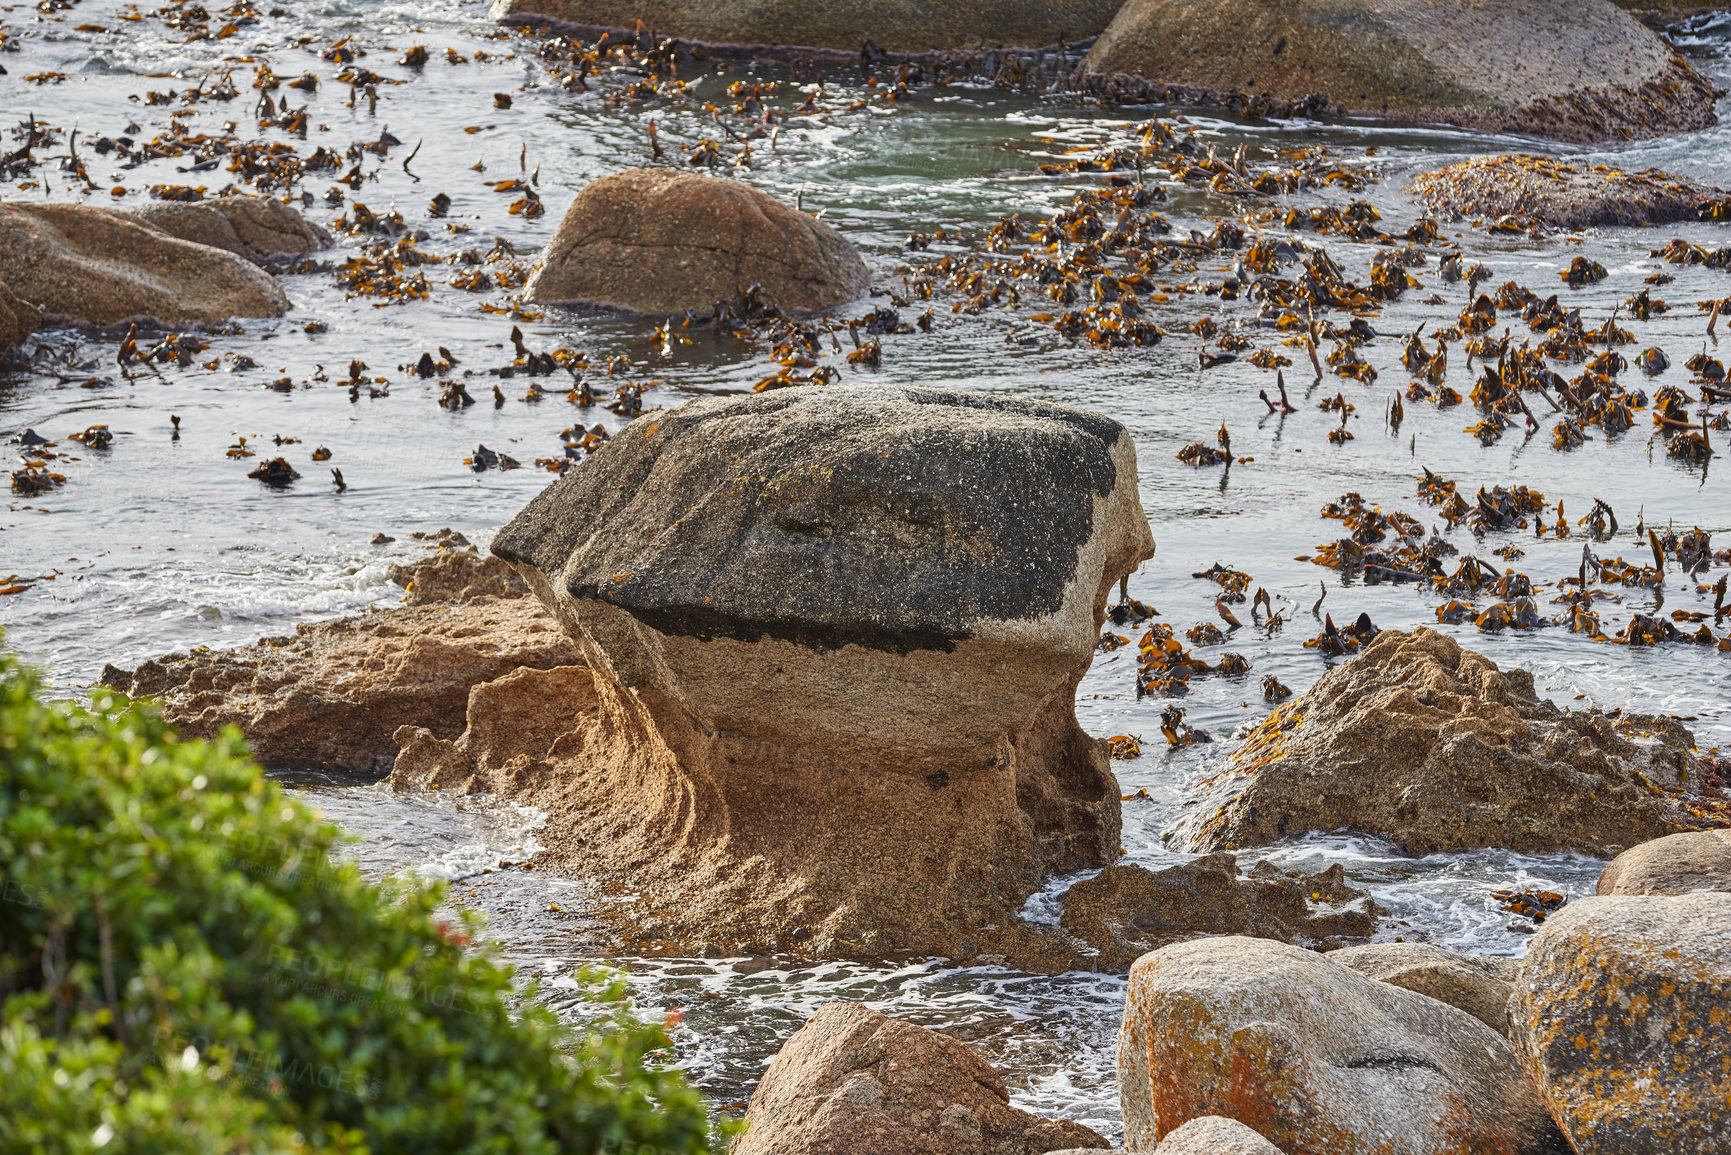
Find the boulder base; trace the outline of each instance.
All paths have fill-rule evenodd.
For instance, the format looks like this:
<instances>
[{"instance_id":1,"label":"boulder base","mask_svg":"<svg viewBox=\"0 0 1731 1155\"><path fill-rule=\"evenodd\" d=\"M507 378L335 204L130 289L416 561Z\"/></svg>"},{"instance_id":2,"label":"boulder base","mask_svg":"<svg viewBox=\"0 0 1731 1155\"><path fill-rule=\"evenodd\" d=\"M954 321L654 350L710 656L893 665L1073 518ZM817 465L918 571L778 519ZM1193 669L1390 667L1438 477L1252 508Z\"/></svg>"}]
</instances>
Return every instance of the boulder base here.
<instances>
[{"instance_id":1,"label":"boulder base","mask_svg":"<svg viewBox=\"0 0 1731 1155\"><path fill-rule=\"evenodd\" d=\"M4 363L8 357L41 323L41 312L34 305L15 296L4 282L0 282L0 364Z\"/></svg>"},{"instance_id":2,"label":"boulder base","mask_svg":"<svg viewBox=\"0 0 1731 1155\"><path fill-rule=\"evenodd\" d=\"M1244 1123L1288 1155L1468 1155L1479 1152L1537 1155L1559 1152L1560 1137L1505 1039L1470 1015L1437 1001L1366 977L1315 952L1263 939L1224 937L1174 944L1145 956L1132 968L1119 1044L1119 1081L1127 1150L1147 1149L1192 1119L1218 1114Z\"/></svg>"},{"instance_id":3,"label":"boulder base","mask_svg":"<svg viewBox=\"0 0 1731 1155\"><path fill-rule=\"evenodd\" d=\"M1413 188L1423 205L1448 218L1475 217L1490 219L1512 216L1568 229L1608 226L1665 224L1695 219L1699 203L1728 195L1723 190L1650 169L1632 172L1601 164L1573 163L1527 154L1504 154L1465 160L1414 177Z\"/></svg>"},{"instance_id":4,"label":"boulder base","mask_svg":"<svg viewBox=\"0 0 1731 1155\"><path fill-rule=\"evenodd\" d=\"M1678 831L1731 823L1731 804L1715 790L1704 792L1691 755L1695 739L1672 718L1563 710L1537 697L1530 672L1504 671L1435 630L1383 631L1360 654L1321 677L1308 693L1271 713L1205 785L1206 795L1167 837L1186 849L1202 851L1262 845L1309 831L1357 830L1389 839L1414 856L1491 845L1525 852L1573 850L1606 857L1637 843Z\"/></svg>"},{"instance_id":5,"label":"boulder base","mask_svg":"<svg viewBox=\"0 0 1731 1155\"><path fill-rule=\"evenodd\" d=\"M1492 131L1522 132L1573 141L1620 139L1696 130L1716 124L1714 87L1660 38L1607 0L1516 0L1438 4L1425 0L1316 0L1300 4L1273 4L1263 0L1128 0L1090 51L1087 67L1096 74L1133 73L1157 80L1296 101L1316 92L1347 111L1409 122L1443 122Z\"/></svg>"},{"instance_id":6,"label":"boulder base","mask_svg":"<svg viewBox=\"0 0 1731 1155\"><path fill-rule=\"evenodd\" d=\"M663 316L689 309L707 313L716 303L739 305L753 284L760 287L759 301L793 311L818 311L852 301L870 289L867 269L852 245L829 225L739 182L668 169L632 169L593 181L580 192L558 225L525 289L525 298L538 302L592 304Z\"/></svg>"},{"instance_id":7,"label":"boulder base","mask_svg":"<svg viewBox=\"0 0 1731 1155\"><path fill-rule=\"evenodd\" d=\"M275 317L288 311L288 300L271 276L231 253L177 239L125 213L83 205L0 203L0 282L45 312L105 326L136 317L151 317L166 324L213 323L232 317Z\"/></svg>"},{"instance_id":8,"label":"boulder base","mask_svg":"<svg viewBox=\"0 0 1731 1155\"><path fill-rule=\"evenodd\" d=\"M931 1030L891 1018L856 1003L826 1003L782 1047L753 1094L746 1116L747 1130L734 1144L731 1155L1035 1155L1067 1148L1104 1149L1110 1145L1098 1134L1074 1121L1037 1117L1010 1106L1007 1087L994 1069L963 1044Z\"/></svg>"},{"instance_id":9,"label":"boulder base","mask_svg":"<svg viewBox=\"0 0 1731 1155\"><path fill-rule=\"evenodd\" d=\"M258 263L273 258L303 256L329 246L333 239L326 230L306 220L298 211L271 198L242 196L217 198L199 202L160 202L134 210L129 214L172 237L217 248Z\"/></svg>"},{"instance_id":10,"label":"boulder base","mask_svg":"<svg viewBox=\"0 0 1731 1155\"><path fill-rule=\"evenodd\" d=\"M1607 867L1598 880L1596 891L1599 895L1679 895L1702 891L1731 892L1731 830L1720 830L1680 833L1640 844L1618 855Z\"/></svg>"},{"instance_id":11,"label":"boulder base","mask_svg":"<svg viewBox=\"0 0 1731 1155\"><path fill-rule=\"evenodd\" d=\"M1530 943L1509 1007L1515 1051L1578 1155L1704 1155L1731 1150L1731 1065L1727 1058L1727 1019L1731 1006L1731 893L1702 893L1675 897L1603 896L1575 900L1550 917Z\"/></svg>"}]
</instances>

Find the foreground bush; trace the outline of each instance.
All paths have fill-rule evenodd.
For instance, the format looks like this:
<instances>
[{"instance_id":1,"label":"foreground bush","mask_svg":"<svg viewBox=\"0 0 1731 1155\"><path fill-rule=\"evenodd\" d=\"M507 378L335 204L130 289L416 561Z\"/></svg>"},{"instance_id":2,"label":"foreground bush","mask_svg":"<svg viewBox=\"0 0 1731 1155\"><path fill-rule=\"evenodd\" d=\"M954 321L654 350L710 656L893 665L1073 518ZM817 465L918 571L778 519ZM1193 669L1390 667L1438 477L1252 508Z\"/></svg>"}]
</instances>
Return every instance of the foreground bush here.
<instances>
[{"instance_id":1,"label":"foreground bush","mask_svg":"<svg viewBox=\"0 0 1731 1155\"><path fill-rule=\"evenodd\" d=\"M472 928L438 923L436 887L383 892L329 857L341 836L261 775L234 734L214 743L178 741L153 711L101 690L88 711L41 702L38 678L0 654L0 1151L252 1152L317 1148L350 1152L698 1152L707 1148L702 1102L677 1076L654 1065L665 1036L630 1019L616 990L610 1021L580 1037L513 986L508 969L465 947Z\"/></svg>"}]
</instances>

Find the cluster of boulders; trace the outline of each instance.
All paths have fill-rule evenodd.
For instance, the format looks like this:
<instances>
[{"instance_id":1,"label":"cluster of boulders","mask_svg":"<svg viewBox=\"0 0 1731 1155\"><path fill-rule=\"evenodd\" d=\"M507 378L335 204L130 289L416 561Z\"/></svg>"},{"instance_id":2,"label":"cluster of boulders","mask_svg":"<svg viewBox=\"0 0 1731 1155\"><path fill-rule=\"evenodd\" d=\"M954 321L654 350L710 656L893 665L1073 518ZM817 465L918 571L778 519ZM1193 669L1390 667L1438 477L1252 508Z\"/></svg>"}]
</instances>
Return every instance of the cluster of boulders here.
<instances>
[{"instance_id":1,"label":"cluster of boulders","mask_svg":"<svg viewBox=\"0 0 1731 1155\"><path fill-rule=\"evenodd\" d=\"M226 197L198 202L154 204L133 212L78 204L0 203L0 361L45 323L111 326L134 321L166 325L209 324L235 317L274 317L290 308L278 283L258 265L273 258L304 255L331 243L330 234L305 220L295 209L269 198Z\"/></svg>"},{"instance_id":2,"label":"cluster of boulders","mask_svg":"<svg viewBox=\"0 0 1731 1155\"><path fill-rule=\"evenodd\" d=\"M1091 40L1081 85L1138 95L1170 85L1186 96L1327 108L1412 123L1442 123L1581 141L1629 139L1715 125L1716 88L1660 36L1610 0L1509 0L1496 4L1435 4L1426 0L1326 0L1281 6L1261 0L1065 0L1036 4L1004 0L893 1L875 5L816 5L780 0L742 5L708 0L494 0L492 16L509 23L554 23L582 33L653 33L726 48L798 46L823 53L934 60L961 49L1000 55L1006 47L1032 54Z\"/></svg>"}]
</instances>

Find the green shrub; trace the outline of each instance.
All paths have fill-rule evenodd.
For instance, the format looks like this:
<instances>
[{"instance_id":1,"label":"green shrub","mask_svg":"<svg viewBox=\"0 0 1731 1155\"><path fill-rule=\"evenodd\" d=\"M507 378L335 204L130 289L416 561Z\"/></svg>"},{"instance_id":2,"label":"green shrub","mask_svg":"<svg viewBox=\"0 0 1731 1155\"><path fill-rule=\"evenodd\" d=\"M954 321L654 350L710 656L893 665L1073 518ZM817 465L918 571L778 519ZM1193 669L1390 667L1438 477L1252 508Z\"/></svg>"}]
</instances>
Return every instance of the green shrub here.
<instances>
[{"instance_id":1,"label":"green shrub","mask_svg":"<svg viewBox=\"0 0 1731 1155\"><path fill-rule=\"evenodd\" d=\"M509 969L468 945L474 926L438 923L439 888L417 886L383 891L330 859L342 836L262 776L233 731L213 743L177 740L153 709L100 690L88 710L42 702L37 676L0 654L0 1151L238 1152L314 1148L352 1152L696 1152L706 1150L707 1119L700 1098L665 1063L666 1037L633 1019L618 987L603 993L612 1013L584 1034L573 1033L513 984Z\"/></svg>"}]
</instances>

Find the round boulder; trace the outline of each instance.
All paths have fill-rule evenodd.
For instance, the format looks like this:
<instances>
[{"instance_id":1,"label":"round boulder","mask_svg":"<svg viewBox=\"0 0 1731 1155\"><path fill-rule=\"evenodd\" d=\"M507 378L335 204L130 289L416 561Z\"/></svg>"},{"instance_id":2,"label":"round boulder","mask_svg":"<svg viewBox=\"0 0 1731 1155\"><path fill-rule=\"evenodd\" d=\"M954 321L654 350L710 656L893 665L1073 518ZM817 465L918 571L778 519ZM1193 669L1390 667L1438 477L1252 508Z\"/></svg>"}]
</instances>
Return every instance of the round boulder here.
<instances>
[{"instance_id":1,"label":"round boulder","mask_svg":"<svg viewBox=\"0 0 1731 1155\"><path fill-rule=\"evenodd\" d=\"M1418 175L1412 185L1422 204L1442 216L1496 219L1509 215L1537 220L1566 230L1615 225L1646 226L1694 219L1699 203L1726 196L1726 191L1650 169L1632 172L1602 164L1574 163L1525 153L1472 158Z\"/></svg>"},{"instance_id":2,"label":"round boulder","mask_svg":"<svg viewBox=\"0 0 1731 1155\"><path fill-rule=\"evenodd\" d=\"M1716 124L1714 86L1654 33L1608 0L1510 0L1494 4L1433 3L1428 0L1310 0L1301 4L1277 4L1262 0L1129 0L1091 49L1087 67L1096 74L1135 73L1151 79L1297 101L1317 92L1349 112L1409 122L1443 122L1492 131L1513 131L1575 141L1620 139L1699 129Z\"/></svg>"},{"instance_id":3,"label":"round boulder","mask_svg":"<svg viewBox=\"0 0 1731 1155\"><path fill-rule=\"evenodd\" d=\"M1205 1116L1188 1121L1169 1133L1156 1150L1155 1155L1284 1155L1279 1149L1258 1133L1238 1120L1220 1116Z\"/></svg>"},{"instance_id":4,"label":"round boulder","mask_svg":"<svg viewBox=\"0 0 1731 1155\"><path fill-rule=\"evenodd\" d=\"M1640 844L1618 855L1606 868L1598 880L1596 891L1598 895L1679 895L1702 891L1731 892L1731 830L1718 830L1679 833Z\"/></svg>"},{"instance_id":5,"label":"round boulder","mask_svg":"<svg viewBox=\"0 0 1731 1155\"><path fill-rule=\"evenodd\" d=\"M738 303L753 284L760 287L759 300L791 311L814 312L843 304L869 291L869 274L854 246L828 225L757 190L734 181L669 169L632 169L595 180L579 193L559 224L525 290L526 299L546 303L590 304L660 315Z\"/></svg>"},{"instance_id":6,"label":"round boulder","mask_svg":"<svg viewBox=\"0 0 1731 1155\"><path fill-rule=\"evenodd\" d=\"M333 239L327 231L313 224L293 208L269 197L235 196L196 202L160 202L134 210L130 214L172 237L229 251L257 263L273 258L302 256L329 246Z\"/></svg>"},{"instance_id":7,"label":"round boulder","mask_svg":"<svg viewBox=\"0 0 1731 1155\"><path fill-rule=\"evenodd\" d=\"M1433 998L1467 1012L1500 1034L1507 1034L1507 1004L1519 963L1512 959L1466 955L1427 943L1407 942L1388 942L1354 946L1330 953L1330 959L1371 978Z\"/></svg>"},{"instance_id":8,"label":"round boulder","mask_svg":"<svg viewBox=\"0 0 1731 1155\"><path fill-rule=\"evenodd\" d=\"M1731 1013L1731 893L1701 893L1681 896L1598 896L1575 900L1550 917L1530 943L1509 1007L1514 1050L1578 1155L1707 1155L1731 1150L1731 1066L1727 1060L1728 1017Z\"/></svg>"},{"instance_id":9,"label":"round boulder","mask_svg":"<svg viewBox=\"0 0 1731 1155\"><path fill-rule=\"evenodd\" d=\"M719 45L794 46L858 53L867 43L884 52L917 54L938 50L1014 47L1037 48L1098 35L1112 19L1120 0L936 0L892 0L813 4L802 0L617 0L493 0L492 19L510 22L513 17L535 15L584 28L634 30L639 19L655 34Z\"/></svg>"},{"instance_id":10,"label":"round boulder","mask_svg":"<svg viewBox=\"0 0 1731 1155\"><path fill-rule=\"evenodd\" d=\"M1561 1139L1503 1036L1464 1012L1425 996L1368 978L1313 951L1263 939L1222 937L1175 944L1142 957L1131 971L1119 1041L1119 1083L1127 1150L1151 1148L1191 1120L1217 1114L1241 1121L1287 1155L1433 1155L1484 1151L1523 1155L1552 1155Z\"/></svg>"},{"instance_id":11,"label":"round boulder","mask_svg":"<svg viewBox=\"0 0 1731 1155\"><path fill-rule=\"evenodd\" d=\"M98 324L113 324L133 317L152 317L165 324L210 323L233 317L274 317L287 312L289 302L271 276L231 253L174 238L125 213L83 205L0 203L0 278L13 292L49 313Z\"/></svg>"}]
</instances>

